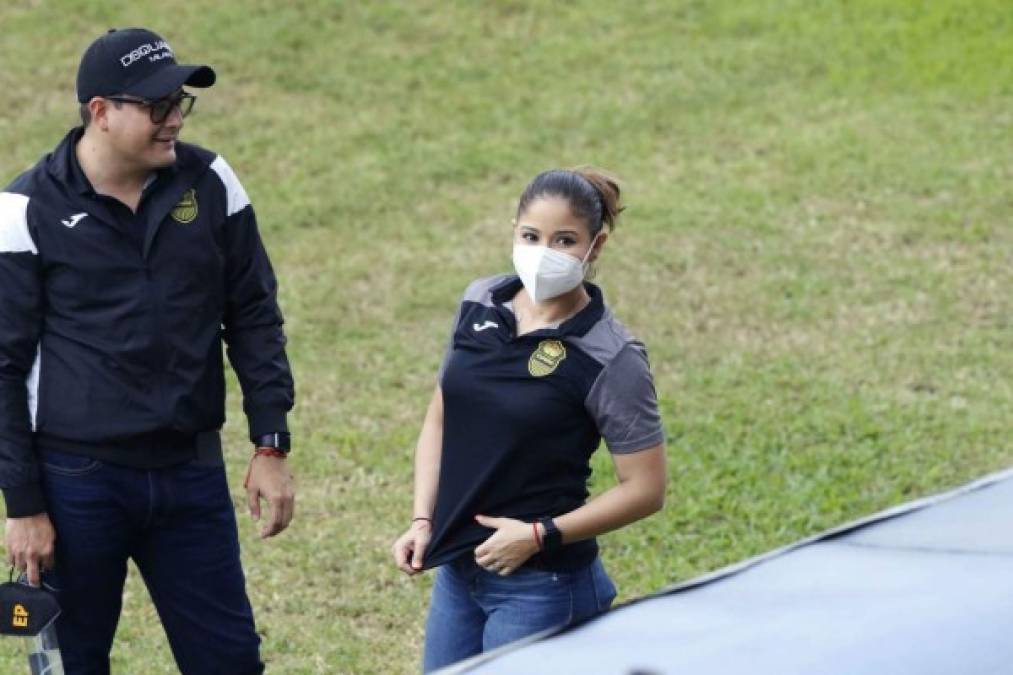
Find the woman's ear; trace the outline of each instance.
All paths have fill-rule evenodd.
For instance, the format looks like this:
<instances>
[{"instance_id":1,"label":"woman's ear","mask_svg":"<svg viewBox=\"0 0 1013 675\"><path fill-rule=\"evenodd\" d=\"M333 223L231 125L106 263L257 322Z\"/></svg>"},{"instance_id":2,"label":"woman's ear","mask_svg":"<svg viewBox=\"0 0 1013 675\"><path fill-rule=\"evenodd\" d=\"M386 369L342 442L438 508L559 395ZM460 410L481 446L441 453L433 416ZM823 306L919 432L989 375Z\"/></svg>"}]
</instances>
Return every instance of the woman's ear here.
<instances>
[{"instance_id":1,"label":"woman's ear","mask_svg":"<svg viewBox=\"0 0 1013 675\"><path fill-rule=\"evenodd\" d=\"M609 236L603 228L597 236L588 258L588 262L594 262L600 254Z\"/></svg>"}]
</instances>

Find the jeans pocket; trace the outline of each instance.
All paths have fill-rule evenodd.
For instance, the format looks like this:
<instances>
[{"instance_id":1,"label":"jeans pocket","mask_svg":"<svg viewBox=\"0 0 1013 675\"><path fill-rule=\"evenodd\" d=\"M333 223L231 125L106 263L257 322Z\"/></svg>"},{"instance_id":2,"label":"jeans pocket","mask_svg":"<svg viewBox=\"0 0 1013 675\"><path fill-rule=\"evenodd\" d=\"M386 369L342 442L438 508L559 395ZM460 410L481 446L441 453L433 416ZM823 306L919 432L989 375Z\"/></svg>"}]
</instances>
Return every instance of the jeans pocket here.
<instances>
[{"instance_id":1,"label":"jeans pocket","mask_svg":"<svg viewBox=\"0 0 1013 675\"><path fill-rule=\"evenodd\" d=\"M63 452L47 451L42 455L42 464L44 472L57 475L74 477L92 474L101 468L102 464L99 460L86 456Z\"/></svg>"},{"instance_id":2,"label":"jeans pocket","mask_svg":"<svg viewBox=\"0 0 1013 675\"><path fill-rule=\"evenodd\" d=\"M591 579L595 597L596 605L599 612L603 612L611 608L611 606L617 595L617 590L599 558L591 566Z\"/></svg>"}]
</instances>

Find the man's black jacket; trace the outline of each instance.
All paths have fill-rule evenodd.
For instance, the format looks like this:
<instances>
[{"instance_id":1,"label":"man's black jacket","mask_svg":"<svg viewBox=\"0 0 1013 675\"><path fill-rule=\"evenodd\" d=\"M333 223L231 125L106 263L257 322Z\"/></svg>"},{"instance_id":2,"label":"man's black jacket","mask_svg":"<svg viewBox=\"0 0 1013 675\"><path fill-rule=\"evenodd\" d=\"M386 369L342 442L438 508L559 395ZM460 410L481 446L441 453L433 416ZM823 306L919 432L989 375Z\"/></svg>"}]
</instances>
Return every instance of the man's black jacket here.
<instances>
[{"instance_id":1,"label":"man's black jacket","mask_svg":"<svg viewBox=\"0 0 1013 675\"><path fill-rule=\"evenodd\" d=\"M175 165L158 172L142 198L141 223L125 223L106 198L97 197L78 166L74 148L83 131L74 129L52 153L0 193L0 481L10 518L30 515L46 509L39 481L38 450L61 449L129 466L152 468L186 460L223 425L225 394L222 339L241 384L251 437L287 430L286 415L295 400L273 274L247 194L225 159L193 145L177 143Z\"/></svg>"}]
</instances>

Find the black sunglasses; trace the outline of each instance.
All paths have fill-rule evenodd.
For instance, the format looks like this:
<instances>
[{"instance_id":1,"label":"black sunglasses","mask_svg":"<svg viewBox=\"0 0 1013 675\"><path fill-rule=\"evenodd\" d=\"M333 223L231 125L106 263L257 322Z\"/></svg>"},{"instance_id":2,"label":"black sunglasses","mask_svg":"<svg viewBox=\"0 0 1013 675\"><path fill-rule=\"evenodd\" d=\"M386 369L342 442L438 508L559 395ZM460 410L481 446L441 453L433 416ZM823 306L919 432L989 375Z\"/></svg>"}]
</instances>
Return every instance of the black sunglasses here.
<instances>
[{"instance_id":1,"label":"black sunglasses","mask_svg":"<svg viewBox=\"0 0 1013 675\"><path fill-rule=\"evenodd\" d=\"M192 110L196 100L196 96L185 92L155 100L151 100L122 96L107 96L106 99L118 102L132 103L149 109L150 118L153 124L162 124L174 108L178 108L182 117L186 117Z\"/></svg>"}]
</instances>

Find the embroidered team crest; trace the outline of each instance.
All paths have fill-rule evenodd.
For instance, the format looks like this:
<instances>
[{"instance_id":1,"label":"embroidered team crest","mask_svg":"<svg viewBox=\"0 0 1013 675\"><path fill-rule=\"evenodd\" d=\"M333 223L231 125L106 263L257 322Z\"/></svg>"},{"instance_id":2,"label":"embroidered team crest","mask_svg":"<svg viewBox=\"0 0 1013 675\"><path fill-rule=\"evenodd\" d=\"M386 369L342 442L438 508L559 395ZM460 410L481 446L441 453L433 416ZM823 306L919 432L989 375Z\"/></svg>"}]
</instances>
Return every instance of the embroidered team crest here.
<instances>
[{"instance_id":1,"label":"embroidered team crest","mask_svg":"<svg viewBox=\"0 0 1013 675\"><path fill-rule=\"evenodd\" d=\"M533 376L538 377L543 377L548 375L555 371L558 366L566 357L566 349L562 342L558 340L543 340L538 346L529 359L528 366L529 373Z\"/></svg>"},{"instance_id":2,"label":"embroidered team crest","mask_svg":"<svg viewBox=\"0 0 1013 675\"><path fill-rule=\"evenodd\" d=\"M191 189L182 195L180 200L172 210L170 214L174 220L182 224L187 224L191 223L197 218L198 212L198 206L195 189Z\"/></svg>"}]
</instances>

